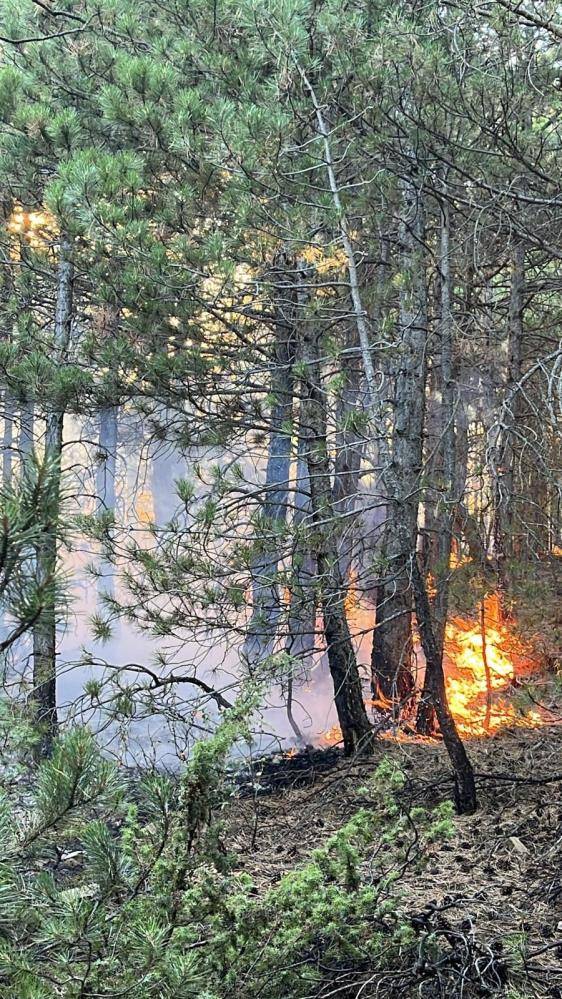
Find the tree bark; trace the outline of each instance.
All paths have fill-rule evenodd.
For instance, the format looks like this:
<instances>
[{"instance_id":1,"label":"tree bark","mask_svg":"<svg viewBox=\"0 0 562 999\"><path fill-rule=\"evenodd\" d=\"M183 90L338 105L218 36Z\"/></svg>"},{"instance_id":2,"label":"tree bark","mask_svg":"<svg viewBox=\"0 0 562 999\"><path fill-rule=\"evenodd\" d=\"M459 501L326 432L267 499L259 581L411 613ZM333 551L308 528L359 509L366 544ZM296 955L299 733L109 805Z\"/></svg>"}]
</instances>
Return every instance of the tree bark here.
<instances>
[{"instance_id":1,"label":"tree bark","mask_svg":"<svg viewBox=\"0 0 562 999\"><path fill-rule=\"evenodd\" d=\"M440 328L441 350L441 388L442 392L440 442L442 477L441 511L438 520L438 557L435 572L436 597L434 602L433 625L436 657L442 668L445 632L449 600L450 560L455 519L456 449L455 428L455 394L453 376L453 325L452 302L452 278L450 256L450 213L448 203L444 200L441 211L440 266L441 276L441 309ZM431 693L435 680L430 674L436 660L426 663L424 684L417 717L417 731L426 735L435 730L434 715Z\"/></svg>"},{"instance_id":2,"label":"tree bark","mask_svg":"<svg viewBox=\"0 0 562 999\"><path fill-rule=\"evenodd\" d=\"M415 557L411 561L411 574L417 620L426 661L426 674L429 679L427 690L429 701L437 717L440 731L454 770L455 805L459 814L471 814L477 809L477 800L473 769L456 727L455 721L448 706L442 660L432 626L431 611L423 578Z\"/></svg>"},{"instance_id":3,"label":"tree bark","mask_svg":"<svg viewBox=\"0 0 562 999\"><path fill-rule=\"evenodd\" d=\"M372 655L373 692L387 701L407 702L413 693L414 682L411 672L412 644L412 596L409 577L402 572L404 539L408 537L408 553L416 551L423 436L425 379L425 360L427 333L427 295L424 254L425 222L422 196L413 175L402 183L403 217L401 229L403 279L400 296L399 327L399 365L395 382L394 419L392 453L392 471L395 487L390 491L389 518L385 541L385 551L389 573L377 589L377 613Z\"/></svg>"},{"instance_id":4,"label":"tree bark","mask_svg":"<svg viewBox=\"0 0 562 999\"><path fill-rule=\"evenodd\" d=\"M272 401L270 417L269 442L263 498L261 509L262 526L261 549L252 566L252 590L253 604L244 653L250 666L265 658L273 652L279 624L280 612L279 586L276 578L280 559L280 535L287 518L292 442L293 400L294 392L293 377L296 295L297 275L285 266L272 275L276 286L274 290L277 321L274 327L274 340L270 390Z\"/></svg>"},{"instance_id":5,"label":"tree bark","mask_svg":"<svg viewBox=\"0 0 562 999\"><path fill-rule=\"evenodd\" d=\"M57 560L57 535L60 495L62 447L63 441L64 401L55 401L46 417L45 448L45 460L50 465L53 483L49 503L49 509L44 511L41 536L37 549L37 580L44 593L44 605L33 631L33 698L39 735L38 755L45 756L50 754L58 726L56 692L56 612L54 582ZM69 239L63 235L60 240L57 281L57 292L54 328L54 355L60 365L64 363L70 341L73 303L73 277L72 248Z\"/></svg>"},{"instance_id":6,"label":"tree bark","mask_svg":"<svg viewBox=\"0 0 562 999\"><path fill-rule=\"evenodd\" d=\"M303 356L307 370L302 382L302 410L311 495L311 515L317 559L321 604L329 667L334 687L335 703L346 755L371 753L373 749L373 732L367 716L353 643L345 612L345 588L341 574L333 511L332 490L327 442L327 418L325 400L320 381L318 335L306 329L304 335Z\"/></svg>"}]
</instances>

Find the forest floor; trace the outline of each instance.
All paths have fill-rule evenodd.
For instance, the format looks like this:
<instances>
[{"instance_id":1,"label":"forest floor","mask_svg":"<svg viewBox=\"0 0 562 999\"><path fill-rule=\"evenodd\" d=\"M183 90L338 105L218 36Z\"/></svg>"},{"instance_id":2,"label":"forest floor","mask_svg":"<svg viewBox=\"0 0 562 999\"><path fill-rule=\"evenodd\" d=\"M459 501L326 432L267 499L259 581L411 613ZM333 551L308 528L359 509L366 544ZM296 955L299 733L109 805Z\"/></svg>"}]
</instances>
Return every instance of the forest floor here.
<instances>
[{"instance_id":1,"label":"forest floor","mask_svg":"<svg viewBox=\"0 0 562 999\"><path fill-rule=\"evenodd\" d=\"M546 996L556 999L562 998L562 724L504 731L490 738L470 740L468 747L477 774L479 809L475 815L454 818L454 837L430 844L423 868L405 868L400 881L401 905L409 915L438 910L447 914L447 923L492 954L509 953L510 982L520 983L504 993L510 996ZM450 770L443 746L437 743L379 741L374 761L358 762L335 756L329 772L317 773L312 765L304 780L301 770L294 770L292 759L279 763L282 785L268 794L249 795L233 801L228 820L230 844L241 858L240 864L263 890L308 857L327 837L341 827L361 805L361 788L384 756L397 760L408 779L403 793L410 805L436 803L452 796Z\"/></svg>"}]
</instances>

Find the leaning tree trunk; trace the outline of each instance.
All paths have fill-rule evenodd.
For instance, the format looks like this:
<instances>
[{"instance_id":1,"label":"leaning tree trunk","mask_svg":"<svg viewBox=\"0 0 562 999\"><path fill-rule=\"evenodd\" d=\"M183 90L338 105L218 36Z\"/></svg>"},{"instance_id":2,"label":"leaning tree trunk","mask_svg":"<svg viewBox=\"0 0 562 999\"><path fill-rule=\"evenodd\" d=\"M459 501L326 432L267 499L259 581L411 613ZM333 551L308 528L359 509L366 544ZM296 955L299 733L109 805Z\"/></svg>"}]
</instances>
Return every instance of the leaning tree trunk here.
<instances>
[{"instance_id":1,"label":"leaning tree trunk","mask_svg":"<svg viewBox=\"0 0 562 999\"><path fill-rule=\"evenodd\" d=\"M392 456L393 475L398 488L389 493L389 520L384 544L388 571L377 590L377 608L372 657L373 692L385 701L403 703L411 697L414 685L411 669L412 647L412 595L409 576L404 570L404 539L408 537L408 553L415 552L417 543L417 529L422 461L425 379L425 359L427 335L427 296L424 247L425 225L422 195L413 178L403 182L403 219L401 227L403 281L400 296L398 370L396 375Z\"/></svg>"},{"instance_id":2,"label":"leaning tree trunk","mask_svg":"<svg viewBox=\"0 0 562 999\"><path fill-rule=\"evenodd\" d=\"M448 706L441 653L433 630L431 611L423 577L414 554L411 561L410 568L417 620L426 661L426 673L428 680L426 692L430 704L436 715L442 737L454 770L455 804L459 814L471 814L477 809L477 801L473 769L456 727L455 720Z\"/></svg>"},{"instance_id":3,"label":"leaning tree trunk","mask_svg":"<svg viewBox=\"0 0 562 999\"><path fill-rule=\"evenodd\" d=\"M294 336L295 304L291 283L296 284L296 275L285 268L276 275L276 316L270 389L272 402L269 425L269 442L263 500L259 518L260 534L258 541L260 549L252 564L252 612L244 649L245 660L252 666L272 653L275 646L281 609L277 575L281 551L283 527L286 523L292 448Z\"/></svg>"},{"instance_id":4,"label":"leaning tree trunk","mask_svg":"<svg viewBox=\"0 0 562 999\"><path fill-rule=\"evenodd\" d=\"M59 510L64 411L64 403L56 400L46 418L45 447L45 461L49 463L53 475L48 507L43 513L41 536L37 546L36 561L37 582L43 595L43 609L33 629L33 697L36 722L40 736L38 752L41 756L49 755L57 729L56 676L56 612L54 584L57 559L57 530ZM58 364L64 363L70 341L73 298L73 277L72 248L69 239L61 235L59 252L56 306L54 328L54 355Z\"/></svg>"},{"instance_id":5,"label":"leaning tree trunk","mask_svg":"<svg viewBox=\"0 0 562 999\"><path fill-rule=\"evenodd\" d=\"M341 574L332 496L332 489L327 442L327 417L325 399L321 384L318 342L318 334L307 330L304 334L303 354L306 370L302 383L302 419L310 481L311 519L315 534L314 541L316 549L321 605L329 667L334 687L335 703L346 755L371 753L373 748L373 732L367 716L353 643L345 612L345 588Z\"/></svg>"}]
</instances>

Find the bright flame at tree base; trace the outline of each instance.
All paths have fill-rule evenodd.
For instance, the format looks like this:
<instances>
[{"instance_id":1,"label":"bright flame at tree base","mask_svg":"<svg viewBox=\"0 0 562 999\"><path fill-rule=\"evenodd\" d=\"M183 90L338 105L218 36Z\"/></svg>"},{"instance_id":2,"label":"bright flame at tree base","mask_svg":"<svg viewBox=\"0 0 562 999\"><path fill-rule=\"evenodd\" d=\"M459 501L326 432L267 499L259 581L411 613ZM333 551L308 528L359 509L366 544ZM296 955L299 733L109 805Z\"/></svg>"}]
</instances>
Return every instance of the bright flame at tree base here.
<instances>
[{"instance_id":1,"label":"bright flame at tree base","mask_svg":"<svg viewBox=\"0 0 562 999\"><path fill-rule=\"evenodd\" d=\"M448 702L462 736L480 736L516 725L531 727L544 723L540 713L534 710L520 711L509 698L520 679L538 671L530 653L521 640L511 634L506 623L501 621L501 607L497 594L491 594L483 602L478 623L455 616L446 626L444 665Z\"/></svg>"},{"instance_id":2,"label":"bright flame at tree base","mask_svg":"<svg viewBox=\"0 0 562 999\"><path fill-rule=\"evenodd\" d=\"M518 686L523 679L537 673L538 668L529 648L516 636L510 632L507 621L502 621L500 600L497 594L491 594L484 599L478 615L470 618L455 616L447 624L445 637L444 668L448 702L461 736L466 738L483 737L507 728L520 727L537 727L547 722L538 710L519 707L514 701ZM341 742L342 734L337 724L319 735L319 744L325 747ZM407 731L413 735L414 720L409 707L406 729L393 733L392 737L400 740L409 738ZM423 685L424 665L417 671L416 686L419 692ZM383 711L386 706L376 700L369 705Z\"/></svg>"}]
</instances>

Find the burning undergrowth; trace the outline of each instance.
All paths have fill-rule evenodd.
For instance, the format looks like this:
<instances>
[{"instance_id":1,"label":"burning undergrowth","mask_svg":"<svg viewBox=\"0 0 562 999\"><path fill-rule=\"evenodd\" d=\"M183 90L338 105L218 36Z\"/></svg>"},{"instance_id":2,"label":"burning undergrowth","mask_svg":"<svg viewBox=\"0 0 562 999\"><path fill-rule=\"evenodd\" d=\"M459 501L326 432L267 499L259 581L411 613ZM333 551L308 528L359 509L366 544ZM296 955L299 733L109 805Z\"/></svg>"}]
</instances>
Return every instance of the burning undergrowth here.
<instances>
[{"instance_id":1,"label":"burning undergrowth","mask_svg":"<svg viewBox=\"0 0 562 999\"><path fill-rule=\"evenodd\" d=\"M444 668L448 701L461 737L474 743L483 742L500 734L529 731L542 726L556 724L560 718L556 677L532 641L522 637L514 619L505 614L498 593L490 593L482 599L471 613L451 615L445 635ZM241 796L264 797L284 791L313 785L316 780L338 768L343 759L343 741L339 724L331 724L324 730L309 733L308 738L286 750L257 756L238 771L235 778ZM429 736L416 734L416 714L424 684L425 661L418 641L415 659L416 696L404 711L380 700L367 700L375 731L381 741L381 748L389 743L434 744L441 742L438 730ZM356 603L348 612L357 631L367 618L366 608Z\"/></svg>"},{"instance_id":2,"label":"burning undergrowth","mask_svg":"<svg viewBox=\"0 0 562 999\"><path fill-rule=\"evenodd\" d=\"M447 698L459 732L464 739L482 738L513 728L532 728L558 721L553 709L537 702L529 694L530 688L545 676L545 664L532 645L519 635L514 622L503 611L499 594L491 593L482 599L477 610L472 615L452 615L446 627L443 661ZM415 691L413 699L401 709L380 698L369 701L379 734L385 739L424 741L427 737L416 734L415 720L425 676L425 659L418 640L415 647ZM317 744L322 747L330 747L341 743L341 731L337 723L319 734ZM439 737L437 730L431 738Z\"/></svg>"},{"instance_id":3,"label":"burning undergrowth","mask_svg":"<svg viewBox=\"0 0 562 999\"><path fill-rule=\"evenodd\" d=\"M542 666L533 655L533 650L518 637L510 623L502 618L501 605L497 594L491 594L482 601L476 621L458 616L452 618L446 629L444 665L448 700L460 733L466 737L484 736L512 726L537 727L547 720L543 710L523 704L517 696L526 681L542 672Z\"/></svg>"}]
</instances>

